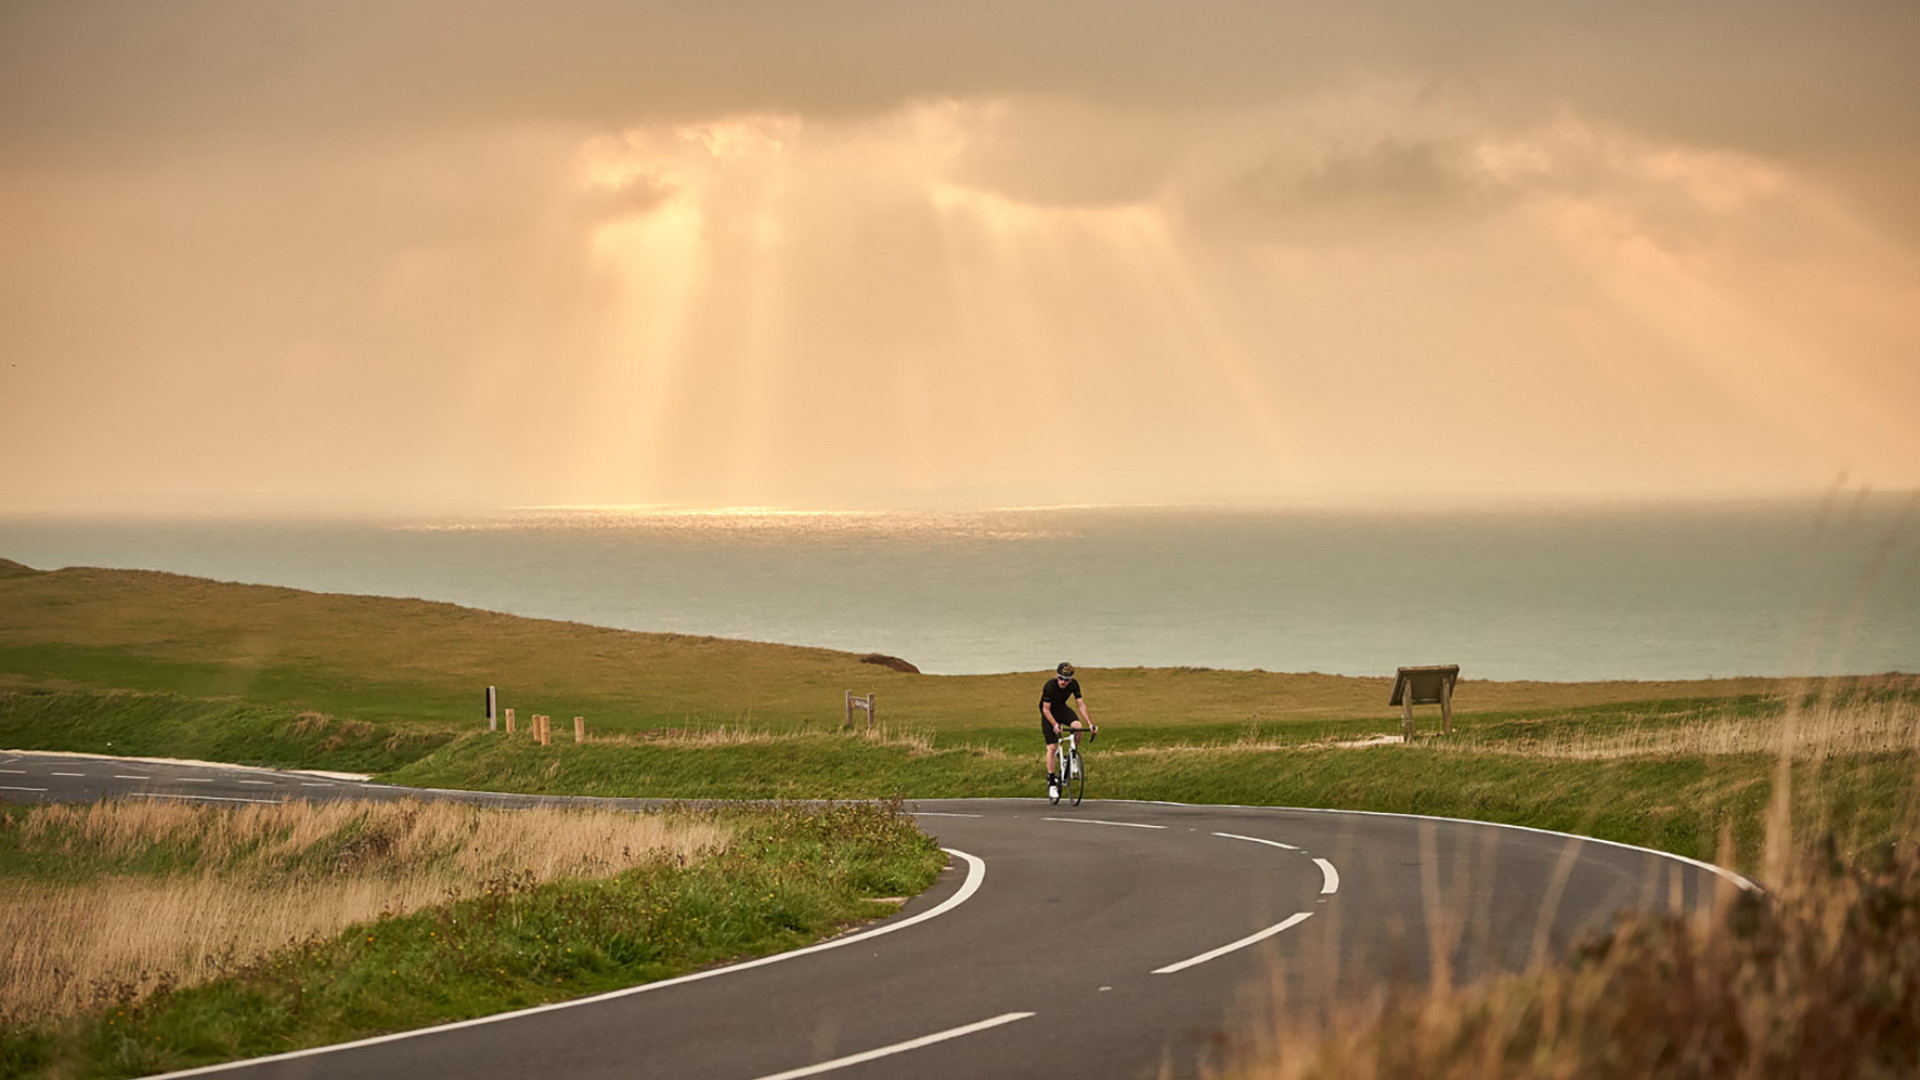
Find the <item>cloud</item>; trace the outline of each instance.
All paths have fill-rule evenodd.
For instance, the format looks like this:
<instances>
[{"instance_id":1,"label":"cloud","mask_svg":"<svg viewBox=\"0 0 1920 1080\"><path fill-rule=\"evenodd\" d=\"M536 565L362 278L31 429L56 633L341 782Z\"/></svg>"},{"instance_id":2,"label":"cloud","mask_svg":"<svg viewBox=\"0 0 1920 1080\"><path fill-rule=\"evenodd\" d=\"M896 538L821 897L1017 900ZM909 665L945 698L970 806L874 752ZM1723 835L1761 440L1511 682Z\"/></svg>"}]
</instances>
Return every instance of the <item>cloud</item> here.
<instances>
[{"instance_id":1,"label":"cloud","mask_svg":"<svg viewBox=\"0 0 1920 1080\"><path fill-rule=\"evenodd\" d=\"M1754 0L1741 4L1596 5L1568 0L1387 0L1371 4L982 0L960 5L862 0L803 5L655 0L354 0L317 6L286 0L15 0L0 7L0 168L105 165L326 142L352 153L465 131L552 126L606 133L648 123L687 123L761 112L820 119L884 116L912 101L1032 99L1059 103L1044 132L1007 130L975 153L980 181L1039 204L1136 199L1154 180L1152 165L1073 121L1074 109L1129 111L1171 134L1194 117L1313 101L1386 80L1460 103L1493 126L1535 127L1562 113L1650 138L1759 156L1823 178L1920 245L1920 170L1911 137L1920 120L1920 7L1906 0Z\"/></svg>"},{"instance_id":2,"label":"cloud","mask_svg":"<svg viewBox=\"0 0 1920 1080\"><path fill-rule=\"evenodd\" d=\"M615 220L630 216L645 215L669 200L675 191L672 185L660 178L643 174L601 185L592 186L582 208L583 213L597 221Z\"/></svg>"},{"instance_id":3,"label":"cloud","mask_svg":"<svg viewBox=\"0 0 1920 1080\"><path fill-rule=\"evenodd\" d=\"M1916 482L1913 283L1920 282L1915 7L1902 3L1599 6L1547 0L1258 5L1232 0L945 4L438 0L296 4L286 0L13 0L0 6L0 344L9 363L0 392L0 500L134 489L520 501L775 500L909 489L1017 492L1063 474L1100 499L1395 488L1437 470L1488 490L1823 484L1841 459ZM1438 441L1380 406L1382 387L1445 387L1452 426Z\"/></svg>"},{"instance_id":4,"label":"cloud","mask_svg":"<svg viewBox=\"0 0 1920 1080\"><path fill-rule=\"evenodd\" d=\"M1470 223L1507 205L1522 195L1522 185L1481 168L1462 147L1416 138L1390 138L1359 148L1334 147L1312 162L1276 155L1228 183L1223 205L1234 227L1252 236L1301 243L1352 243L1383 239L1399 245L1414 242L1421 231L1443 230Z\"/></svg>"}]
</instances>

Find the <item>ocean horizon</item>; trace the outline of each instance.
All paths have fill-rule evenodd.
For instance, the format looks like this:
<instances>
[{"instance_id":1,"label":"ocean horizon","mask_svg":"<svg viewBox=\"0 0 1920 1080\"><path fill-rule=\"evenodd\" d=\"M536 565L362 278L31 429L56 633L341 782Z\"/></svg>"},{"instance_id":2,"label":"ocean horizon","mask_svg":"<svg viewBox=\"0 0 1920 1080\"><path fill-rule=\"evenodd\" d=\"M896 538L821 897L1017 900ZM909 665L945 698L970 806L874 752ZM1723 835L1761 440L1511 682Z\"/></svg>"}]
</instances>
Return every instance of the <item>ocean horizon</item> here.
<instances>
[{"instance_id":1,"label":"ocean horizon","mask_svg":"<svg viewBox=\"0 0 1920 1080\"><path fill-rule=\"evenodd\" d=\"M1920 672L1920 535L1912 496L1862 496L1836 499L1389 511L1179 507L1050 507L969 511L684 510L647 507L536 507L475 514L340 518L0 516L0 555L42 570L78 565L153 570L319 591L420 598L515 614L635 630L717 636L901 656L932 674L1044 671L1063 658L1085 667L1186 667L1386 675L1402 664L1459 663L1466 678L1567 681Z\"/></svg>"}]
</instances>

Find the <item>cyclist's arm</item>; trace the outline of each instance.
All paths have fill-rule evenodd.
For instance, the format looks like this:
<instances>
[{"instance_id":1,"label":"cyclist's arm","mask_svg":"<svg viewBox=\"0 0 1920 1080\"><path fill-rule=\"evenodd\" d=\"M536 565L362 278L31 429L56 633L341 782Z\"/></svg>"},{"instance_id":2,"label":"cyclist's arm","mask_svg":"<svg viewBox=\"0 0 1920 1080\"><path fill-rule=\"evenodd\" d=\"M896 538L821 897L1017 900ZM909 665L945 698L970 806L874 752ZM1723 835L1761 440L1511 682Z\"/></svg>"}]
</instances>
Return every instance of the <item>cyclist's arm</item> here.
<instances>
[{"instance_id":1,"label":"cyclist's arm","mask_svg":"<svg viewBox=\"0 0 1920 1080\"><path fill-rule=\"evenodd\" d=\"M1080 696L1075 698L1075 705L1082 721L1091 726L1092 723L1087 705L1084 696Z\"/></svg>"}]
</instances>

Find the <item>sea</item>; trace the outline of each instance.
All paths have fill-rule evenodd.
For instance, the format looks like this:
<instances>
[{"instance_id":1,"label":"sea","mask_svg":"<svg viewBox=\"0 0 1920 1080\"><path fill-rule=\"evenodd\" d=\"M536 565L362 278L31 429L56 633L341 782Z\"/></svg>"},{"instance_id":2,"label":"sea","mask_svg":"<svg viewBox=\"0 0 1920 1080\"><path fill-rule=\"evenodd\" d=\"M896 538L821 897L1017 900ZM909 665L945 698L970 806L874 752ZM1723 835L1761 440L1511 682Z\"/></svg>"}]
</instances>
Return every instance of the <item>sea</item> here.
<instances>
[{"instance_id":1,"label":"sea","mask_svg":"<svg viewBox=\"0 0 1920 1080\"><path fill-rule=\"evenodd\" d=\"M933 674L1045 671L1064 659L1083 667L1151 666L1389 675L1400 665L1457 663L1467 678L1567 681L1920 672L1920 498L1864 494L1777 501L1375 511L1168 507L1059 507L950 512L840 512L583 507L354 519L0 516L0 556L41 569L81 566L146 569L312 590L432 599L501 612L612 627L777 642L898 656Z\"/></svg>"}]
</instances>

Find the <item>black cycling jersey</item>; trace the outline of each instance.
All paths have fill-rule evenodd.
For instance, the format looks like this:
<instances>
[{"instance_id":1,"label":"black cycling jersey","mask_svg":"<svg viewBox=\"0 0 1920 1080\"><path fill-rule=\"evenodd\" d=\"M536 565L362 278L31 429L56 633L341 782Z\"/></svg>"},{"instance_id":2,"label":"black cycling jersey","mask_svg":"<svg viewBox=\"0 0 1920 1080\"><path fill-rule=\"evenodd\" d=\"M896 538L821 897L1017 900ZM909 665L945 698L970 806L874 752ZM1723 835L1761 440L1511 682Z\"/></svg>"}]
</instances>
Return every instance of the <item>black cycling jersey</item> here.
<instances>
[{"instance_id":1,"label":"black cycling jersey","mask_svg":"<svg viewBox=\"0 0 1920 1080\"><path fill-rule=\"evenodd\" d=\"M1063 687L1056 678L1049 678L1044 685L1040 701L1040 705L1043 711L1062 724L1070 723L1076 717L1071 707L1071 700L1082 697L1080 684L1071 677Z\"/></svg>"}]
</instances>

